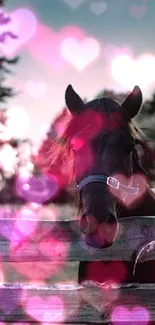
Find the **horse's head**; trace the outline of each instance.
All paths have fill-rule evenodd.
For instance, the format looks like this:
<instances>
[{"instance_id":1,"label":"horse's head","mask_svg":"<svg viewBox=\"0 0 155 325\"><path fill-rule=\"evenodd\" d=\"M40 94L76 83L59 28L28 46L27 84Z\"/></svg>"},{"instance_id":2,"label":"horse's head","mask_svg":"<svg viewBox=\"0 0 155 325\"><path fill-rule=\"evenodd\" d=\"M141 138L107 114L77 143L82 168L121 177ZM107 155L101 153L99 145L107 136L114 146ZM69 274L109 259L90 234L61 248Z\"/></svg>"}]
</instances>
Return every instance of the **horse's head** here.
<instances>
[{"instance_id":1,"label":"horse's head","mask_svg":"<svg viewBox=\"0 0 155 325\"><path fill-rule=\"evenodd\" d=\"M142 94L140 89L137 85L121 105L111 99L107 98L96 99L86 103L82 100L78 94L73 90L72 86L69 85L66 90L65 97L67 106L72 116L72 121L70 124L70 138L71 147L74 152L75 158L75 172L77 188L81 205L82 215L80 224L81 230L85 235L87 244L93 247L102 248L110 246L113 242L117 233L118 228L117 211L117 199L109 190L110 186L118 190L119 184L116 178L112 178L115 174L122 174L129 178L133 173L133 155L136 143L129 126L131 121L138 113L142 104ZM128 183L128 187L122 192L130 190L136 193L136 188L132 187Z\"/></svg>"}]
</instances>

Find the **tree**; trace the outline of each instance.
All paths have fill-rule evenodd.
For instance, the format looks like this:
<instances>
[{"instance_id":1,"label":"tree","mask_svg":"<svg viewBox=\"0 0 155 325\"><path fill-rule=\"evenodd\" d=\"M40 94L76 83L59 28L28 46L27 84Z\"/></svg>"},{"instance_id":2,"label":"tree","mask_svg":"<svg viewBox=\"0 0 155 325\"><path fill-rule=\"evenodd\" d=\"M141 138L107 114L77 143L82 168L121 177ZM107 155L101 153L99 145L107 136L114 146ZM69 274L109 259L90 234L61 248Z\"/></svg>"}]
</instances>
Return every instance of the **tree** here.
<instances>
[{"instance_id":1,"label":"tree","mask_svg":"<svg viewBox=\"0 0 155 325\"><path fill-rule=\"evenodd\" d=\"M1 104L5 103L7 98L10 98L14 96L15 94L14 90L10 87L5 87L3 83L5 82L6 78L6 74L11 73L11 71L5 66L12 64L16 64L20 58L16 57L14 59L10 60L4 57L1 57L0 60L0 102Z\"/></svg>"},{"instance_id":2,"label":"tree","mask_svg":"<svg viewBox=\"0 0 155 325\"><path fill-rule=\"evenodd\" d=\"M19 142L13 138L8 129L7 124L7 120L8 120L6 112L7 111L5 106L8 99L15 95L14 90L10 87L5 86L4 82L5 82L7 75L12 72L8 69L8 65L16 64L20 58L16 57L10 60L3 56L1 56L0 59L0 185L1 183L0 190L0 203L11 202L14 195L13 191L14 187L14 183L15 171L17 166L15 167L17 164L15 160L16 156L16 152ZM10 37L14 39L18 37L9 30L0 34L0 43L5 43L7 37ZM10 21L10 17L6 16L2 10L0 12L0 26L7 25ZM0 8L4 5L5 0L0 0Z\"/></svg>"},{"instance_id":3,"label":"tree","mask_svg":"<svg viewBox=\"0 0 155 325\"><path fill-rule=\"evenodd\" d=\"M14 96L14 92L12 88L4 86L4 83L6 78L6 74L10 73L12 72L8 69L8 65L15 64L18 62L19 58L20 57L14 57L16 58L9 60L3 56L1 57L0 58L0 104L4 103L6 100L6 99L11 97ZM9 31L2 32L0 35L0 43L5 43L6 39L9 37L13 38L11 39L15 39L18 37L11 32L13 31L7 30ZM2 11L0 11L0 26L6 25L10 22L11 18L8 16ZM4 0L0 0L0 7L2 7L3 6L5 2Z\"/></svg>"}]
</instances>

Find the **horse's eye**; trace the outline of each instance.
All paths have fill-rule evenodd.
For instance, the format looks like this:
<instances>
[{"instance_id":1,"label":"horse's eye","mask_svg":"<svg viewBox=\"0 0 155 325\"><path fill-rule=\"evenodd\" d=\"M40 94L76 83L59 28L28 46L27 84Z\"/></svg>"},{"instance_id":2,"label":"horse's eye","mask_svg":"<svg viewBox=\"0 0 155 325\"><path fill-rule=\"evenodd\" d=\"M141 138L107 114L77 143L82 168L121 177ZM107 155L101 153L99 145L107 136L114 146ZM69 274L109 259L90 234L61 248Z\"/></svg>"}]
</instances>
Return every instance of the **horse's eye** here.
<instances>
[{"instance_id":1,"label":"horse's eye","mask_svg":"<svg viewBox=\"0 0 155 325\"><path fill-rule=\"evenodd\" d=\"M71 147L71 150L75 153L76 153L76 149L73 147Z\"/></svg>"}]
</instances>

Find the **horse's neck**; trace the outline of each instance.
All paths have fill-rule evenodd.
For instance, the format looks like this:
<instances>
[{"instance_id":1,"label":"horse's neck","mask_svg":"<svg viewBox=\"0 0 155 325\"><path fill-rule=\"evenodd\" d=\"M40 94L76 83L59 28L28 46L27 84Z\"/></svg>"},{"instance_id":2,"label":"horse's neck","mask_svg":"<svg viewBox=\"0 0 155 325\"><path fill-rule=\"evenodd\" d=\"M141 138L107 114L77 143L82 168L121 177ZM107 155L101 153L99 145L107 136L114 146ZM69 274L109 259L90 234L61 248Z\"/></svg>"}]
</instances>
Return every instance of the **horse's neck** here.
<instances>
[{"instance_id":1,"label":"horse's neck","mask_svg":"<svg viewBox=\"0 0 155 325\"><path fill-rule=\"evenodd\" d=\"M127 209L124 205L120 213L120 217L135 216L155 216L155 193L148 187L147 191L145 195L140 202L138 206L132 209Z\"/></svg>"}]
</instances>

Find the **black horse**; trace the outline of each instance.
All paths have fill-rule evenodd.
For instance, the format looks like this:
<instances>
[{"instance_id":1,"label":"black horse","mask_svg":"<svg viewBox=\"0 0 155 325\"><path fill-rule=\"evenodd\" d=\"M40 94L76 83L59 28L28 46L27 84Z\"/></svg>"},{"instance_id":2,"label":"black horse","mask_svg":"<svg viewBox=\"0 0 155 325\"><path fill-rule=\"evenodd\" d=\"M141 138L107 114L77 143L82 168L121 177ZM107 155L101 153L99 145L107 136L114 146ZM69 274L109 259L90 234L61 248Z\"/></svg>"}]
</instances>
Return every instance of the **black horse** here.
<instances>
[{"instance_id":1,"label":"black horse","mask_svg":"<svg viewBox=\"0 0 155 325\"><path fill-rule=\"evenodd\" d=\"M151 152L140 136L140 130L133 124L132 119L139 113L142 103L142 94L140 89L137 85L121 105L108 98L104 98L93 100L85 104L70 85L68 86L65 96L68 109L74 117L83 114L87 111L94 111L98 113L101 118L106 119L106 123L96 133L85 145L85 151L88 145L92 148L94 155L93 163L86 171L79 173L78 167L85 157L83 150L74 148L75 156L75 170L77 186L77 190L79 195L81 214L81 230L85 235L87 245L99 248L105 248L111 245L115 239L118 229L119 218L132 216L155 216L155 196L148 184L147 173L141 164L138 154L136 146L141 145L149 159L152 161ZM100 282L106 280L102 271L105 267L105 263L99 262L93 262L94 267L93 280ZM89 262L81 262L79 270L79 282L88 278L88 274ZM151 280L150 271L145 265L145 275L138 270L139 279L146 281ZM114 175L124 174L130 180L130 184L122 185ZM125 202L129 197L138 197L131 206L127 208ZM126 281L133 281L131 270L132 266L128 264L128 275L126 275ZM135 178L137 174L144 177L141 184L135 184ZM95 120L89 120L93 131ZM116 268L117 262L114 262L113 273L117 272ZM137 192L143 189L140 187L145 187L142 196ZM108 190L112 187L113 191ZM87 132L84 128L83 132ZM147 278L147 272L149 273Z\"/></svg>"},{"instance_id":2,"label":"black horse","mask_svg":"<svg viewBox=\"0 0 155 325\"><path fill-rule=\"evenodd\" d=\"M109 98L96 99L86 103L81 98L73 89L70 84L66 90L65 96L66 104L68 109L60 120L64 126L64 132L61 131L61 137L52 132L51 137L44 142L39 153L42 169L51 173L61 171L64 164L66 170L71 174L73 167L81 215L80 226L87 245L100 249L105 249L113 244L119 228L119 219L123 217L136 216L155 216L155 196L148 184L147 173L141 164L137 149L137 145L141 145L146 156L148 156L148 161L152 161L151 152L148 147L142 139L140 131L131 120L139 113L142 103L142 93L139 87L135 86L133 90L121 105ZM105 278L102 270L106 263L99 262L93 262L94 268L93 274L91 279L100 282L104 282ZM79 272L79 282L88 278L88 274L87 270L90 263L86 261L80 263ZM125 281L131 281L132 273L129 266ZM113 269L116 274L116 262ZM128 199L130 199L130 204L127 205ZM68 115L66 124L66 113ZM141 181L137 185L137 180Z\"/></svg>"}]
</instances>

